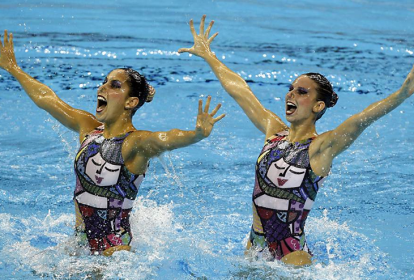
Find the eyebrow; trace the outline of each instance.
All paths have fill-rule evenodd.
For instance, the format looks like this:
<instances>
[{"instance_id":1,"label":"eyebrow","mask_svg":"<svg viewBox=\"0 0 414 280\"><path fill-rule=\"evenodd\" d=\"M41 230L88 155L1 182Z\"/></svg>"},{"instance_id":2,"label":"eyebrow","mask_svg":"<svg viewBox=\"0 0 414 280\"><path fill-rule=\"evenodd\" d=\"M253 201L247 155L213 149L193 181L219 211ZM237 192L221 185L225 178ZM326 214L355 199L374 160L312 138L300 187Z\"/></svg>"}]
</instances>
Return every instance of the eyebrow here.
<instances>
[{"instance_id":1,"label":"eyebrow","mask_svg":"<svg viewBox=\"0 0 414 280\"><path fill-rule=\"evenodd\" d=\"M297 87L297 89L302 89L308 91L309 91L309 89L304 87L299 87L301 86ZM289 84L289 89L290 87L295 88L293 85L294 84Z\"/></svg>"}]
</instances>

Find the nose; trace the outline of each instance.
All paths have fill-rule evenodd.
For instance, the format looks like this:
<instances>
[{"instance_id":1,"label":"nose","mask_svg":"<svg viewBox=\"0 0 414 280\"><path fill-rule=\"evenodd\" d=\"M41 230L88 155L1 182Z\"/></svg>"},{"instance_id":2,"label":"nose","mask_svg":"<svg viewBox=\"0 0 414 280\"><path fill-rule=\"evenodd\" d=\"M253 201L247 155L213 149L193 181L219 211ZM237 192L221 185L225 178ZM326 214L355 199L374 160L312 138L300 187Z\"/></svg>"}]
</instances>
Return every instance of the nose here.
<instances>
[{"instance_id":1,"label":"nose","mask_svg":"<svg viewBox=\"0 0 414 280\"><path fill-rule=\"evenodd\" d=\"M96 170L96 173L100 175L101 174L103 169L106 164L106 161L101 167L101 168Z\"/></svg>"},{"instance_id":2,"label":"nose","mask_svg":"<svg viewBox=\"0 0 414 280\"><path fill-rule=\"evenodd\" d=\"M281 177L285 177L288 170L289 170L291 166L288 166L283 172L279 173L280 178Z\"/></svg>"},{"instance_id":3,"label":"nose","mask_svg":"<svg viewBox=\"0 0 414 280\"><path fill-rule=\"evenodd\" d=\"M98 94L103 92L104 90L104 86L106 85L102 85L98 87L98 92L97 90Z\"/></svg>"},{"instance_id":4,"label":"nose","mask_svg":"<svg viewBox=\"0 0 414 280\"><path fill-rule=\"evenodd\" d=\"M286 95L286 98L289 98L294 97L294 90L289 91Z\"/></svg>"}]
</instances>

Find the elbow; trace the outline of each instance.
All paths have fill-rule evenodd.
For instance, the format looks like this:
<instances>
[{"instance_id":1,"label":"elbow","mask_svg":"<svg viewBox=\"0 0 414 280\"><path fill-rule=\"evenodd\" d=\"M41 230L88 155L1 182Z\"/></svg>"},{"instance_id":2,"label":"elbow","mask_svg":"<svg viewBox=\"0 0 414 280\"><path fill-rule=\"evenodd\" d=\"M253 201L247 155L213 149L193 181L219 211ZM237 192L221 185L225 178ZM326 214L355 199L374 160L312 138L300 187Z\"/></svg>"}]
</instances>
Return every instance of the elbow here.
<instances>
[{"instance_id":1,"label":"elbow","mask_svg":"<svg viewBox=\"0 0 414 280\"><path fill-rule=\"evenodd\" d=\"M160 154L165 151L169 151L174 149L174 148L170 140L171 136L168 134L176 132L175 131L175 129L168 132L163 132L158 134L157 136L157 140L155 143L155 150L159 152L159 154Z\"/></svg>"},{"instance_id":2,"label":"elbow","mask_svg":"<svg viewBox=\"0 0 414 280\"><path fill-rule=\"evenodd\" d=\"M34 101L35 103L40 109L47 110L57 102L57 100L52 96L46 92L42 92Z\"/></svg>"}]
</instances>

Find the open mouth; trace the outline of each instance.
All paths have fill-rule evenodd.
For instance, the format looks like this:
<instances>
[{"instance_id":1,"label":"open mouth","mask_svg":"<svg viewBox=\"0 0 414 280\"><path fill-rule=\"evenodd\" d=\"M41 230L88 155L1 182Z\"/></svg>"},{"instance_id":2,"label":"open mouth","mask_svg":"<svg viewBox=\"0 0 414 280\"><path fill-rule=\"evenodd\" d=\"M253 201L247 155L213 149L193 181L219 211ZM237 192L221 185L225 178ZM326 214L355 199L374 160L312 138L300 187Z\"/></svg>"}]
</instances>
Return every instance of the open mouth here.
<instances>
[{"instance_id":1,"label":"open mouth","mask_svg":"<svg viewBox=\"0 0 414 280\"><path fill-rule=\"evenodd\" d=\"M297 107L294 103L290 102L287 102L286 105L286 115L290 115L294 113L296 111Z\"/></svg>"},{"instance_id":2,"label":"open mouth","mask_svg":"<svg viewBox=\"0 0 414 280\"><path fill-rule=\"evenodd\" d=\"M97 103L97 107L96 112L101 112L106 108L107 104L107 100L102 96L98 95Z\"/></svg>"}]
</instances>

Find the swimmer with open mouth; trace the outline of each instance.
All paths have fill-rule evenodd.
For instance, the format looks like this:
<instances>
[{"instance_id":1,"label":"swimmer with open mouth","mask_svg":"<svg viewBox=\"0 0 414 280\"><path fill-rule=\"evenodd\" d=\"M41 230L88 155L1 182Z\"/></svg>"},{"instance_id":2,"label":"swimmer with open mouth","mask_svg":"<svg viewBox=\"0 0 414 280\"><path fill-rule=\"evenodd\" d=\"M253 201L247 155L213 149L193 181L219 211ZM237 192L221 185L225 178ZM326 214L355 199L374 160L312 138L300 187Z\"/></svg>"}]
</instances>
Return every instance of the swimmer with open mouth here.
<instances>
[{"instance_id":1,"label":"swimmer with open mouth","mask_svg":"<svg viewBox=\"0 0 414 280\"><path fill-rule=\"evenodd\" d=\"M321 118L328 108L335 106L338 97L329 81L320 73L305 73L296 78L290 86L285 99L285 116L290 125L286 125L278 115L263 107L244 79L221 62L210 49L210 44L219 33L210 36L213 20L205 30L205 14L201 20L198 34L195 30L193 20L190 20L190 28L195 44L190 48L181 48L180 53L187 52L200 57L206 61L229 95L235 100L252 122L265 136L265 144L256 162L255 183L252 199L253 207L253 222L247 247L247 254L255 251L269 259L278 259L288 264L299 265L307 265L312 262L310 251L307 245L304 230L306 220L324 179L329 174L333 159L349 147L368 126L397 107L414 93L414 66L411 70L401 88L386 98L371 105L361 112L350 117L333 130L318 135L315 126L316 121Z\"/></svg>"},{"instance_id":2,"label":"swimmer with open mouth","mask_svg":"<svg viewBox=\"0 0 414 280\"><path fill-rule=\"evenodd\" d=\"M210 112L211 96L208 97L204 109L201 99L198 105L198 114L194 130L186 131L175 129L163 132L154 132L136 129L132 123L132 117L139 108L154 98L155 90L140 73L130 68L121 68L113 70L107 75L97 94L97 105L95 115L73 108L63 101L48 87L30 76L19 67L15 58L13 43L13 35L4 31L4 40L0 44L0 67L10 73L21 85L27 94L37 106L49 113L64 126L78 133L81 146L75 158L76 185L74 196L76 219L76 231L81 243L90 249L91 254L110 255L119 250L130 250L132 236L129 218L140 185L144 178L150 159L168 151L194 144L209 136L214 126L224 115L214 117L221 105L219 104ZM142 122L154 120L147 119Z\"/></svg>"}]
</instances>

